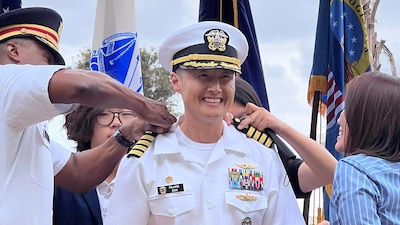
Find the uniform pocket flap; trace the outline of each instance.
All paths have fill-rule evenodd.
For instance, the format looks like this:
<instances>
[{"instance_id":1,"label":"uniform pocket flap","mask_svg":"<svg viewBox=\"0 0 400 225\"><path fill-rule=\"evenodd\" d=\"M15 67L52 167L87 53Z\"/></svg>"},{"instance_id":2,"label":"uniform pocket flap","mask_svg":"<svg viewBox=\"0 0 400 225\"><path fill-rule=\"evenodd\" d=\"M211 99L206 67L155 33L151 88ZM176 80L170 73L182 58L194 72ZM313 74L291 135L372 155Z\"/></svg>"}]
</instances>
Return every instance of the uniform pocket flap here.
<instances>
[{"instance_id":1,"label":"uniform pocket flap","mask_svg":"<svg viewBox=\"0 0 400 225\"><path fill-rule=\"evenodd\" d=\"M149 204L152 212L155 215L171 217L176 217L176 216L188 211L193 210L195 207L195 200L193 194L184 194L186 195L178 194L168 194L164 196L158 196L149 200Z\"/></svg>"},{"instance_id":2,"label":"uniform pocket flap","mask_svg":"<svg viewBox=\"0 0 400 225\"><path fill-rule=\"evenodd\" d=\"M268 204L266 196L258 192L241 191L226 191L225 194L225 200L228 205L231 205L244 212L249 212L266 209L268 206Z\"/></svg>"}]
</instances>

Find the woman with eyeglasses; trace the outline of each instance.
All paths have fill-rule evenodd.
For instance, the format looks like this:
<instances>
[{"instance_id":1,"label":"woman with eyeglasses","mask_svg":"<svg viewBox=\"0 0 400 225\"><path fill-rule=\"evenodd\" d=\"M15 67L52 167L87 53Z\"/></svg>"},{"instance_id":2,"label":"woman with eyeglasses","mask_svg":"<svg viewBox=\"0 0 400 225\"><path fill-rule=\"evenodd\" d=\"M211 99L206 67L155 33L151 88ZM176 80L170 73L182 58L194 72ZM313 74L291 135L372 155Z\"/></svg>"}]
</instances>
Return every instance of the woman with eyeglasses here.
<instances>
[{"instance_id":1,"label":"woman with eyeglasses","mask_svg":"<svg viewBox=\"0 0 400 225\"><path fill-rule=\"evenodd\" d=\"M76 149L78 153L99 146L109 138L114 136L116 132L122 125L132 127L130 130L137 128L138 132L141 132L146 124L142 121L138 119L133 111L126 109L114 108L102 110L86 106L79 106L76 110L67 115L64 126L67 130L68 139L75 140L77 144ZM53 225L101 225L106 215L108 205L112 192L114 184L114 179L116 175L118 164L117 164L111 174L100 184L95 188L85 193L79 193L71 192L56 185L54 195L53 220ZM122 136L126 137L132 134L125 134Z\"/></svg>"}]
</instances>

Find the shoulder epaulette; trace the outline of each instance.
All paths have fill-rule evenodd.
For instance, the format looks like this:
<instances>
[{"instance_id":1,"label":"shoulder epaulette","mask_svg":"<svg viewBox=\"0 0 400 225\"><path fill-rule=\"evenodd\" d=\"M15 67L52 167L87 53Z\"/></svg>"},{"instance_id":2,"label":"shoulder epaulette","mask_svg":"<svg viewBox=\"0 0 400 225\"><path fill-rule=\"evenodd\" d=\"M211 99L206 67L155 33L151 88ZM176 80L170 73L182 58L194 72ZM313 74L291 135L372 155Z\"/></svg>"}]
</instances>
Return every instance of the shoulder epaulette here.
<instances>
[{"instance_id":1,"label":"shoulder epaulette","mask_svg":"<svg viewBox=\"0 0 400 225\"><path fill-rule=\"evenodd\" d=\"M127 157L136 156L134 157L140 158L152 143L157 135L157 133L152 133L154 132L147 131L136 143L129 148L127 155Z\"/></svg>"},{"instance_id":2,"label":"shoulder epaulette","mask_svg":"<svg viewBox=\"0 0 400 225\"><path fill-rule=\"evenodd\" d=\"M252 138L267 147L270 148L274 142L271 136L271 135L268 134L268 129L264 130L266 131L264 132L258 130L254 127L249 125L241 130L238 129L240 131L245 134L247 135L245 136ZM242 120L238 118L234 118L233 120L233 124L237 130L237 128L237 127L241 121Z\"/></svg>"}]
</instances>

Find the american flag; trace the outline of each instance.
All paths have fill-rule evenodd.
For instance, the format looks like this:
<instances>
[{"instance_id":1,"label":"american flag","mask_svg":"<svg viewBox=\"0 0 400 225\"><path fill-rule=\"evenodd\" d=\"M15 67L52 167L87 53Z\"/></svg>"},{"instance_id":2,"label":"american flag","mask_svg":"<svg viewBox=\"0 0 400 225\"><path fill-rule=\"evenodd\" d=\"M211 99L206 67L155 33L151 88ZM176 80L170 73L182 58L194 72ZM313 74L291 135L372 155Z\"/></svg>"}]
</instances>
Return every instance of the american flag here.
<instances>
[{"instance_id":1,"label":"american flag","mask_svg":"<svg viewBox=\"0 0 400 225\"><path fill-rule=\"evenodd\" d=\"M1 14L5 12L9 12L8 11L16 9L21 8L21 0L1 0L0 2L0 6L2 10L0 13Z\"/></svg>"},{"instance_id":2,"label":"american flag","mask_svg":"<svg viewBox=\"0 0 400 225\"><path fill-rule=\"evenodd\" d=\"M338 87L335 82L333 73L331 70L328 75L328 83L327 100L326 104L327 104L326 116L327 122L327 129L331 129L335 126L336 122L335 118L341 113L344 107L344 97L343 93Z\"/></svg>"}]
</instances>

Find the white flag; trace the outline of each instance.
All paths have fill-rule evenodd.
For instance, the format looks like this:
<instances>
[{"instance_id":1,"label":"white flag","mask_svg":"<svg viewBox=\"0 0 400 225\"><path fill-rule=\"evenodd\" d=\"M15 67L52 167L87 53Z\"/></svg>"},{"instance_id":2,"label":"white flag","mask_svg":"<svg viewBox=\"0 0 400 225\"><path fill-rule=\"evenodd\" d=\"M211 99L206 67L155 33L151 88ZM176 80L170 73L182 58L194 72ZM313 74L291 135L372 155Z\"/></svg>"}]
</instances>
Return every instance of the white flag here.
<instances>
[{"instance_id":1,"label":"white flag","mask_svg":"<svg viewBox=\"0 0 400 225\"><path fill-rule=\"evenodd\" d=\"M135 0L98 0L97 5L92 51L90 66L92 70L104 72L128 87L139 93L143 94L143 90L139 50L139 46L137 41Z\"/></svg>"}]
</instances>

